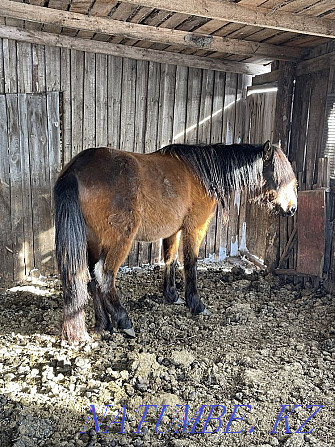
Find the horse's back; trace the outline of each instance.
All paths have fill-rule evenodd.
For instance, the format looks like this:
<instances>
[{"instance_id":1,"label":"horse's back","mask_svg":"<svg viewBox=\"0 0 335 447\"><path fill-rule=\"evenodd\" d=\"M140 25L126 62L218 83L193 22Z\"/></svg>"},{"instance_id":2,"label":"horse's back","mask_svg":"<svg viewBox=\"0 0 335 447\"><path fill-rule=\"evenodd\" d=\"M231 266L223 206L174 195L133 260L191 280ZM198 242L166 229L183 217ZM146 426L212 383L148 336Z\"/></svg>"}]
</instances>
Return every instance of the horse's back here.
<instances>
[{"instance_id":1,"label":"horse's back","mask_svg":"<svg viewBox=\"0 0 335 447\"><path fill-rule=\"evenodd\" d=\"M135 175L138 171L138 165L132 153L122 151L105 147L87 149L76 155L64 168L59 177L61 177L69 172L73 172L77 178L83 185L110 184L111 182L115 183L119 181L119 177L129 174Z\"/></svg>"},{"instance_id":2,"label":"horse's back","mask_svg":"<svg viewBox=\"0 0 335 447\"><path fill-rule=\"evenodd\" d=\"M208 218L208 213L213 209L213 199L209 198L200 182L191 174L183 162L174 157L157 152L146 154L140 154L121 151L108 148L87 149L75 157L63 171L63 175L71 171L76 175L78 181L80 201L84 216L91 233L100 234L108 232L113 228L131 235L137 240L152 241L168 237L182 228L186 221L187 215L191 214L195 226Z\"/></svg>"}]
</instances>

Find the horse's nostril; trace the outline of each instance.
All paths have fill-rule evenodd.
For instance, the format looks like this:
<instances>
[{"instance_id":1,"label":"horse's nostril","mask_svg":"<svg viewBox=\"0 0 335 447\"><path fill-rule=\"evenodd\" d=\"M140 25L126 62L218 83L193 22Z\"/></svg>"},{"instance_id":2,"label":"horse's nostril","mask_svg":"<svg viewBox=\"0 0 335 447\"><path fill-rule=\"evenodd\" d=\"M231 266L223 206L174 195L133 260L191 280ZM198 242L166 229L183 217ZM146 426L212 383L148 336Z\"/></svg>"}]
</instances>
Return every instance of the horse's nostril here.
<instances>
[{"instance_id":1,"label":"horse's nostril","mask_svg":"<svg viewBox=\"0 0 335 447\"><path fill-rule=\"evenodd\" d=\"M296 209L296 206L291 206L290 210L289 208L289 213L292 215L294 215L296 211L297 207Z\"/></svg>"}]
</instances>

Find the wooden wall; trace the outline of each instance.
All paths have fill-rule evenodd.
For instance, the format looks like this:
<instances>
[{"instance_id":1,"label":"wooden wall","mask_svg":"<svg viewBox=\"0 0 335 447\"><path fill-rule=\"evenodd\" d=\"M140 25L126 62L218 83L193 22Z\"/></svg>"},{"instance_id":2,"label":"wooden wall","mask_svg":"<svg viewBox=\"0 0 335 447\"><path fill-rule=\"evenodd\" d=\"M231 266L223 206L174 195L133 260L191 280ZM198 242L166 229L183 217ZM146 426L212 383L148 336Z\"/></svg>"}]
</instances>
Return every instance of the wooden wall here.
<instances>
[{"instance_id":1,"label":"wooden wall","mask_svg":"<svg viewBox=\"0 0 335 447\"><path fill-rule=\"evenodd\" d=\"M51 167L57 171L76 154L85 148L104 145L136 152L150 152L172 142L240 142L246 140L246 87L251 81L249 76L168 65L64 49L35 45L4 39L0 41L0 94L60 92L61 125L60 132L60 161ZM232 251L234 255L240 244L245 244L244 216L237 218L240 210L240 199L236 196L232 201L232 216L228 227L224 226L222 210L218 209L200 253L201 257L224 256ZM13 250L15 227L11 222L13 204L10 197L1 206L1 215L7 215L8 228L1 232L1 247L7 246L10 250L2 251L2 259L18 257L23 248L17 247ZM132 265L160 261L160 243L150 244L135 244L127 262ZM0 277L10 279L20 279L22 272L28 274L31 266L38 268L42 274L51 273L52 268L42 265L38 261L44 254L40 252L40 258L35 256L33 264L26 256L18 269L1 269ZM20 180L20 171L16 177L6 170L1 180L11 187ZM31 219L26 208L15 210L19 219ZM31 194L39 194L39 185L32 185ZM53 237L53 227L48 233L51 242ZM2 155L6 158L9 164L11 154ZM14 258L6 264L14 265ZM47 197L51 204L51 195Z\"/></svg>"},{"instance_id":2,"label":"wooden wall","mask_svg":"<svg viewBox=\"0 0 335 447\"><path fill-rule=\"evenodd\" d=\"M294 95L289 153L289 158L295 165L301 191L321 189L326 190L326 220L324 234L320 236L320 243L324 245L324 264L323 269L324 277L327 281L328 273L331 277L335 262L334 252L331 251L334 238L333 230L334 212L334 191L329 189L329 171L327 167L327 161L324 157L322 152L326 115L326 106L327 96L331 94L334 88L334 67L329 67L316 72L296 77L295 91ZM289 220L282 220L280 229L281 251L293 233L294 227ZM296 246L294 245L290 255L280 267L294 269L301 273L297 256ZM298 245L299 243L299 225L298 227ZM299 206L298 208L298 220L299 218Z\"/></svg>"},{"instance_id":3,"label":"wooden wall","mask_svg":"<svg viewBox=\"0 0 335 447\"><path fill-rule=\"evenodd\" d=\"M257 141L264 142L268 140L273 141L274 125L276 103L277 93L273 87L261 86L249 89L249 94L247 98L247 131L248 141L252 143ZM273 229L274 219L268 214L267 210L253 203L248 203L246 207L246 215L245 219L246 223L247 243L247 247L250 253L254 255L262 261L266 260L265 259L267 247L271 242L268 238L272 238L274 234Z\"/></svg>"}]
</instances>

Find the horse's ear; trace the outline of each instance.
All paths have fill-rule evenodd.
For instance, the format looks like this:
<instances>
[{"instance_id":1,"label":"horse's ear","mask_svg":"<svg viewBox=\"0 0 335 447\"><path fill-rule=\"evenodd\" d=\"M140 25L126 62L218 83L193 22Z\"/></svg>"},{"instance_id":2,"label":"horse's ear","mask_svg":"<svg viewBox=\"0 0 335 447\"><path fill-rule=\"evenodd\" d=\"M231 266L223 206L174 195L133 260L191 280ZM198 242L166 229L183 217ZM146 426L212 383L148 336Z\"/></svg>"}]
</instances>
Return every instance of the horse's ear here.
<instances>
[{"instance_id":1,"label":"horse's ear","mask_svg":"<svg viewBox=\"0 0 335 447\"><path fill-rule=\"evenodd\" d=\"M268 162L272 161L274 150L273 146L269 140L267 141L266 141L263 147L263 160L266 162Z\"/></svg>"}]
</instances>

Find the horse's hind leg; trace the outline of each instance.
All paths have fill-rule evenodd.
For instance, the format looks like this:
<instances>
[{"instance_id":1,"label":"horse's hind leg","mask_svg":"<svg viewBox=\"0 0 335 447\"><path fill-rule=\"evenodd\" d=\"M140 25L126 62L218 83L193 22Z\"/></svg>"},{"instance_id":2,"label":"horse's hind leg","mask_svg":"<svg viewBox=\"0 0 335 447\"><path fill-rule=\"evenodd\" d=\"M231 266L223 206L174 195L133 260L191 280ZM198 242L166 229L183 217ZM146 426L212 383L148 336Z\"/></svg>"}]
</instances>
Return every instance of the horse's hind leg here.
<instances>
[{"instance_id":1,"label":"horse's hind leg","mask_svg":"<svg viewBox=\"0 0 335 447\"><path fill-rule=\"evenodd\" d=\"M185 294L186 304L193 314L196 315L200 314L209 315L210 313L205 307L198 295L197 286L197 259L201 242L205 235L208 227L208 221L202 226L192 230L188 229L183 229L183 243L184 265L185 287Z\"/></svg>"},{"instance_id":2,"label":"horse's hind leg","mask_svg":"<svg viewBox=\"0 0 335 447\"><path fill-rule=\"evenodd\" d=\"M180 232L178 232L169 237L170 238L163 239L163 247L165 267L164 276L163 291L163 295L166 300L170 303L181 304L185 302L180 299L178 293L176 289L175 280L175 275L177 263L178 250L180 238Z\"/></svg>"},{"instance_id":3,"label":"horse's hind leg","mask_svg":"<svg viewBox=\"0 0 335 447\"><path fill-rule=\"evenodd\" d=\"M108 331L113 334L113 327L106 309L103 302L102 295L100 292L98 285L93 272L90 273L92 278L88 285L89 291L93 299L93 302L95 314L95 332L100 333L104 331Z\"/></svg>"},{"instance_id":4,"label":"horse's hind leg","mask_svg":"<svg viewBox=\"0 0 335 447\"><path fill-rule=\"evenodd\" d=\"M122 305L115 285L117 271L129 252L133 238L131 236L127 238L120 238L115 232L115 237L110 239L110 243L108 251L107 250L100 255L100 258L94 269L96 279L98 283L101 294L103 308L110 314L112 326L117 329L121 329L130 336L135 336L132 323L125 309Z\"/></svg>"},{"instance_id":5,"label":"horse's hind leg","mask_svg":"<svg viewBox=\"0 0 335 447\"><path fill-rule=\"evenodd\" d=\"M94 268L97 260L93 256L89 254L89 267L91 278L91 280L88 285L88 290L92 297L95 313L95 332L100 333L104 331L104 330L108 331L113 332L113 327L111 322L107 311L104 305L103 299L95 276Z\"/></svg>"}]
</instances>

